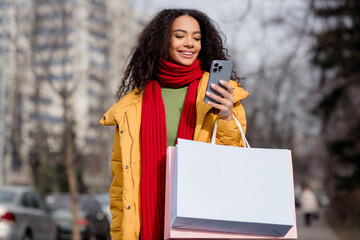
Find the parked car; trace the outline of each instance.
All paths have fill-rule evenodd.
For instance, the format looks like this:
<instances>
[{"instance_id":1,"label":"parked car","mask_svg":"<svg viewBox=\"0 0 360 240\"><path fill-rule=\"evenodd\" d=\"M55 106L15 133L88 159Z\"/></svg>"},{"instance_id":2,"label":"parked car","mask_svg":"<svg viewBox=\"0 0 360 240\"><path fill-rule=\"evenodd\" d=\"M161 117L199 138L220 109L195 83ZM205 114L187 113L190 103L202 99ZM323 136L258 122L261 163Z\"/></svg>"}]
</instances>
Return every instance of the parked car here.
<instances>
[{"instance_id":1,"label":"parked car","mask_svg":"<svg viewBox=\"0 0 360 240\"><path fill-rule=\"evenodd\" d=\"M77 222L81 236L81 239L88 240L102 239L106 240L110 239L110 226L108 221L105 215L102 211L101 208L97 202L92 196L88 195L78 195L78 220ZM46 197L46 202L50 209L54 218L57 223L58 227L58 239L64 240L71 239L72 233L73 217L72 212L71 199L70 194L51 194Z\"/></svg>"},{"instance_id":2,"label":"parked car","mask_svg":"<svg viewBox=\"0 0 360 240\"><path fill-rule=\"evenodd\" d=\"M17 186L0 186L0 240L30 240L34 239L39 240L56 240L57 229L56 224L50 213L46 208L38 193L33 189L29 187Z\"/></svg>"},{"instance_id":3,"label":"parked car","mask_svg":"<svg viewBox=\"0 0 360 240\"><path fill-rule=\"evenodd\" d=\"M110 198L109 193L101 193L99 194L95 194L94 196L96 200L99 204L100 205L103 212L106 216L110 224L112 216L110 210Z\"/></svg>"}]
</instances>

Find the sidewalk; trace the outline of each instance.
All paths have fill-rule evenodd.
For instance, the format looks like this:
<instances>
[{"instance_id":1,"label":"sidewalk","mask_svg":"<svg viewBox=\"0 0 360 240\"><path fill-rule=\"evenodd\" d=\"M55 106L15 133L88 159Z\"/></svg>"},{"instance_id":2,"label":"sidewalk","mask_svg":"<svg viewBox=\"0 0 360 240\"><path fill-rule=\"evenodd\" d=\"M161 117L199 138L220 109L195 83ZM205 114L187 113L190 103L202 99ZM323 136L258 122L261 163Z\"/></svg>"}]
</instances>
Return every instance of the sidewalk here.
<instances>
[{"instance_id":1,"label":"sidewalk","mask_svg":"<svg viewBox=\"0 0 360 240\"><path fill-rule=\"evenodd\" d=\"M313 221L311 226L307 227L304 223L303 215L301 211L302 210L297 209L296 212L297 224L298 236L298 240L339 240L339 239L335 234L330 227L327 226L324 220L324 212L321 212L320 215L319 219Z\"/></svg>"}]
</instances>

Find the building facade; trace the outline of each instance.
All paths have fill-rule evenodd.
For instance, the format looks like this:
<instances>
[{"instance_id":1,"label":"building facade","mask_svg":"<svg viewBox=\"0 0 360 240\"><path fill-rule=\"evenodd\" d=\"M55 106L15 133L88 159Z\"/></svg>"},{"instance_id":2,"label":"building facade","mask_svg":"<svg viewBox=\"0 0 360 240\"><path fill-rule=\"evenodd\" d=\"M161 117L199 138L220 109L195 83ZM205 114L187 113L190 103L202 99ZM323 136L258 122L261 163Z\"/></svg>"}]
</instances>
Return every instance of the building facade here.
<instances>
[{"instance_id":1,"label":"building facade","mask_svg":"<svg viewBox=\"0 0 360 240\"><path fill-rule=\"evenodd\" d=\"M1 43L1 63L0 71L2 96L7 95L6 100L1 99L1 112L5 117L0 126L2 137L0 141L2 151L2 182L10 184L33 184L37 176L32 175L34 171L45 158L49 168L57 170L55 166L63 160L63 141L64 119L68 119L71 123L74 139L75 163L87 188L94 189L108 186L112 180L109 167L113 129L104 129L98 123L103 113L115 100L113 96L132 45L146 19L132 10L127 0L118 1L114 0L103 1L97 0L44 0L30 1L20 0L15 4L7 0L0 5L1 27L0 31ZM41 151L46 154L41 157Z\"/></svg>"}]
</instances>

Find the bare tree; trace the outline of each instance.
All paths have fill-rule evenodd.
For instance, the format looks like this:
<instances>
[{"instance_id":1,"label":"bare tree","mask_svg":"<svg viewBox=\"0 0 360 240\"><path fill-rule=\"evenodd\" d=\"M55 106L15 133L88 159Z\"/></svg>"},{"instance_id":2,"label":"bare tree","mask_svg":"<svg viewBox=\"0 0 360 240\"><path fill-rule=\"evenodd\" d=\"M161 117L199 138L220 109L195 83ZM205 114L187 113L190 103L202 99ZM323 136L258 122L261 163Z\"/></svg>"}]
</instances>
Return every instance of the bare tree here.
<instances>
[{"instance_id":1,"label":"bare tree","mask_svg":"<svg viewBox=\"0 0 360 240\"><path fill-rule=\"evenodd\" d=\"M29 46L20 49L18 46L19 39L15 38L9 41L15 46L16 52L22 54L16 60L17 64L28 65L34 84L33 98L34 102L34 115L36 130L35 148L39 159L40 170L44 169L49 164L50 154L47 149L47 136L54 134L48 133L44 126L41 115L41 106L42 90L46 83L61 100L62 116L63 127L61 140L57 142L61 145L60 159L64 161L72 202L73 226L73 240L81 239L77 223L77 201L78 197L77 180L75 174L76 168L74 164L75 152L75 145L73 123L71 116L72 111L71 98L76 89L83 74L70 69L73 73L75 81L70 81L67 78L69 71L69 66L67 60L70 56L70 51L68 47L69 41L69 37L68 26L74 21L71 17L75 6L69 6L70 3L61 0L47 3L46 9L58 19L52 23L52 32L44 38L39 37L40 30L44 22L39 19L40 11L39 1L33 0L31 4L32 11L26 11L16 6L16 1L12 2L14 9L20 9L19 12L25 12L29 22L31 19L31 31L24 35L29 43ZM21 71L15 78L13 105L17 107L23 87ZM20 146L21 138L19 133L21 126L14 125L18 122L13 120L12 133L15 148ZM25 155L21 157L28 169L30 184L34 185L34 177L30 166L28 152L18 150L15 152L20 152ZM57 82L52 78L54 71L52 64L57 59L61 59L60 66L60 75L64 77ZM21 26L24 21L21 14L16 14L17 21L15 27ZM15 107L13 109L13 118L18 120L20 111ZM41 44L46 45L47 51L42 52L38 49ZM44 8L44 4L40 7Z\"/></svg>"},{"instance_id":2,"label":"bare tree","mask_svg":"<svg viewBox=\"0 0 360 240\"><path fill-rule=\"evenodd\" d=\"M265 2L258 5L259 1L253 1L253 4L246 4L252 7L247 14L242 14L241 21L232 21L229 47L233 56L232 60L246 78L245 83L245 88L250 91L250 96L243 101L247 111L248 127L247 134L251 143L255 146L261 147L288 148L292 149L292 153L296 169L295 174L301 182L306 176L314 174L315 166L321 166L321 162L313 152L321 153L321 146L318 133L320 124L318 119L310 113L311 109L315 104L316 97L320 95L316 91L316 71L313 71L309 63L310 57L308 53L312 39L311 30L314 24L310 9L306 3L281 1Z\"/></svg>"},{"instance_id":3,"label":"bare tree","mask_svg":"<svg viewBox=\"0 0 360 240\"><path fill-rule=\"evenodd\" d=\"M70 54L69 43L70 43L68 30L75 19L72 19L74 8L74 4L59 0L50 2L49 7L54 15L58 17L58 21L54 21L54 25L58 27L53 32L53 38L47 43L50 49L47 54L49 56L44 56L41 71L47 82L55 94L59 96L61 100L63 126L62 133L62 146L61 159L64 160L67 178L71 197L73 221L72 238L74 240L79 240L80 238L79 229L77 224L78 218L77 211L78 213L78 188L76 176L76 168L74 162L76 154L75 151L75 145L72 113L72 96L76 89L81 78L82 73L78 73L75 69L69 69L68 59L70 58ZM54 70L51 66L51 64L55 58L60 60L59 69L60 81L54 81L53 76ZM73 79L68 79L69 71L73 71Z\"/></svg>"},{"instance_id":4,"label":"bare tree","mask_svg":"<svg viewBox=\"0 0 360 240\"><path fill-rule=\"evenodd\" d=\"M53 163L49 163L50 156L47 144L48 134L44 128L44 123L41 117L41 103L43 83L38 72L37 65L37 58L36 49L39 44L37 36L40 30L40 22L38 13L39 11L38 1L32 1L32 30L29 37L31 50L30 48L29 54L32 78L34 83L34 93L33 97L34 105L34 113L36 134L35 137L35 149L39 163L38 164L37 175L39 179L37 185L38 189L42 194L46 193L46 187L39 182L49 182L49 176L48 171L53 168L48 167ZM48 73L50 68L50 64L44 62L44 68ZM53 51L50 52L53 54Z\"/></svg>"},{"instance_id":5,"label":"bare tree","mask_svg":"<svg viewBox=\"0 0 360 240\"><path fill-rule=\"evenodd\" d=\"M26 157L32 159L31 175L36 177L34 183L43 194L50 190L44 185L39 185L38 179L48 179L55 182L51 190L68 190L61 187L60 179L57 179L56 165L64 166L66 170L66 178L71 195L73 220L73 239L79 239L77 220L77 205L78 193L81 186L78 181L79 166L85 172L91 169L102 170L109 184L111 180L109 162L104 164L104 152L110 153L112 129L105 130L97 123L103 112L114 101L115 85L120 78L127 55L130 49L130 45L135 36L138 25L128 8L123 6L127 1L109 1L105 4L115 4L120 13L110 7L106 14L105 9L96 9L103 3L98 2L93 6L85 0L69 1L58 0L50 1L33 0L27 3L26 8L18 8L21 13L26 13L26 19L27 31L23 36L27 46L20 45L21 40L15 36L9 39L19 56L16 60L17 65L27 64L23 71L18 71L17 79L14 83L13 106L19 101L19 97L24 90L28 91L27 97L31 100L31 109L24 115L31 115L30 126L33 132L28 151L21 151ZM89 84L86 79L93 73L98 74L99 81L104 78L101 86L88 85L97 88L99 97L91 103L85 102L93 107L91 117L82 128L89 131L82 135L80 140L75 134L77 125L74 112L78 110L75 101L79 91L92 91L82 86ZM91 31L98 28L105 29L106 35L99 44L94 36L89 36ZM95 59L106 62L105 69L97 71L89 67L90 61ZM12 135L17 142L22 141L20 134L21 126L12 126ZM88 48L97 44L105 51L99 55L97 51L90 57ZM87 144L86 137L91 138L95 132L97 144L95 148ZM51 98L53 108L49 110L44 101ZM102 22L100 14L104 14L103 18L108 21L103 26L93 26ZM92 12L96 21L88 25ZM57 124L48 124L52 117L56 118ZM12 107L14 117L21 112ZM18 27L22 25L19 19L14 25ZM86 166L82 161L86 152ZM12 0L14 6L20 1ZM54 176L48 173L54 170ZM22 79L27 74L28 80ZM23 18L21 14L15 16ZM17 130L19 136L15 138ZM110 151L104 151L105 147ZM27 85L22 84L27 81ZM97 134L98 129L101 134Z\"/></svg>"}]
</instances>

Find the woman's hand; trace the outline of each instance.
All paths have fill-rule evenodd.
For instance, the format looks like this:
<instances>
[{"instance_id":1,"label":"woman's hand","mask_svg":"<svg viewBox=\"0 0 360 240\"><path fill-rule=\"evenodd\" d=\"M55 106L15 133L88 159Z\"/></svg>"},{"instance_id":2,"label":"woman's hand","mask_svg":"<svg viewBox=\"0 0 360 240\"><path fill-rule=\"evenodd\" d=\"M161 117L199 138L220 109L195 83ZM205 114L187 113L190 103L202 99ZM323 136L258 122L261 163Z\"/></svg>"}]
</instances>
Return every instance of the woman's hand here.
<instances>
[{"instance_id":1,"label":"woman's hand","mask_svg":"<svg viewBox=\"0 0 360 240\"><path fill-rule=\"evenodd\" d=\"M232 115L233 103L234 97L233 88L230 83L222 80L220 80L220 84L226 88L226 90L215 84L211 84L211 88L219 93L224 97L220 97L212 93L206 91L206 95L220 103L221 104L219 104L209 101L208 104L215 108L220 110L220 118L229 121L233 119Z\"/></svg>"}]
</instances>

